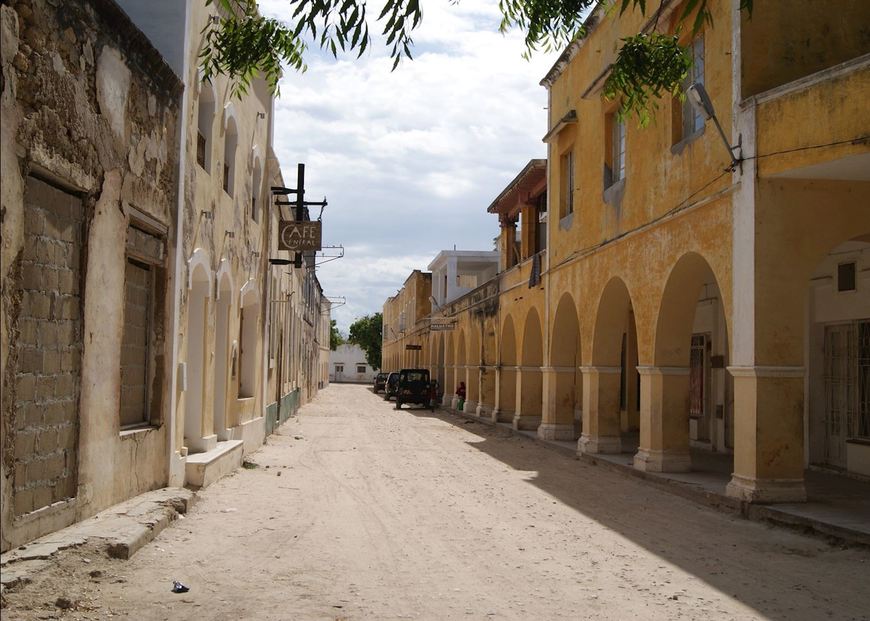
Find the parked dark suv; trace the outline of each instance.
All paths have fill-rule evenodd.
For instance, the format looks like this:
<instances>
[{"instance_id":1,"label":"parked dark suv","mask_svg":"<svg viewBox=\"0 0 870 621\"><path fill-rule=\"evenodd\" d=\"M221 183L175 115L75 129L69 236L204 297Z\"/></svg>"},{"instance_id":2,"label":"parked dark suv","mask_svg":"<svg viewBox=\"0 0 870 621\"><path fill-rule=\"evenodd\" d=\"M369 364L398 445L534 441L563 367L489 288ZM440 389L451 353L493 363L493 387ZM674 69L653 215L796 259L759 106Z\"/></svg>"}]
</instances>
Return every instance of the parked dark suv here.
<instances>
[{"instance_id":1,"label":"parked dark suv","mask_svg":"<svg viewBox=\"0 0 870 621\"><path fill-rule=\"evenodd\" d=\"M429 406L429 394L430 390L429 371L426 369L402 369L399 373L399 377L396 395L396 409L400 409L403 403L411 403L421 405L425 407Z\"/></svg>"},{"instance_id":2,"label":"parked dark suv","mask_svg":"<svg viewBox=\"0 0 870 621\"><path fill-rule=\"evenodd\" d=\"M399 372L391 372L389 374L384 387L384 400L389 400L391 397L395 397L399 379Z\"/></svg>"},{"instance_id":3,"label":"parked dark suv","mask_svg":"<svg viewBox=\"0 0 870 621\"><path fill-rule=\"evenodd\" d=\"M376 373L373 383L373 391L376 395L380 390L384 390L388 375L387 373Z\"/></svg>"}]
</instances>

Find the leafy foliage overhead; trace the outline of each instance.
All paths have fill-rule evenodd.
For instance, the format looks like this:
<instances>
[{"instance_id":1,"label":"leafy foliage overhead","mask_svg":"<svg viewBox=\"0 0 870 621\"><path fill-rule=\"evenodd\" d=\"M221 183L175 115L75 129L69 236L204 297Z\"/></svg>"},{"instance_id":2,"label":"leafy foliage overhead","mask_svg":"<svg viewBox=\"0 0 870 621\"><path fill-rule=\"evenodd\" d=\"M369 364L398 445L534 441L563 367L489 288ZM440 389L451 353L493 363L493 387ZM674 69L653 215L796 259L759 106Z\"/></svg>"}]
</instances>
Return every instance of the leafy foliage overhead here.
<instances>
[{"instance_id":1,"label":"leafy foliage overhead","mask_svg":"<svg viewBox=\"0 0 870 621\"><path fill-rule=\"evenodd\" d=\"M201 60L205 78L223 73L233 79L236 95L245 93L254 77L262 74L273 92L277 92L282 62L294 69L304 71L305 40L311 40L337 57L339 51L363 54L371 44L370 19L365 0L284 0L292 10L290 24L258 15L256 0L206 0L207 4L218 4L220 18L207 24ZM604 86L605 97L621 100L621 116L636 114L643 125L649 118L649 109L662 94L679 95L682 81L687 74L691 61L676 35L660 33L654 28L625 38ZM517 27L525 32L525 58L539 50L547 52L561 49L587 34L584 19L599 0L499 0L502 33ZM423 13L420 0L383 0L384 4L373 22L377 24L389 50L393 69L405 58L412 59L412 32L421 24ZM697 32L707 23L712 24L711 0L685 0L678 15L677 30L690 22L692 31ZM648 0L601 0L609 10L618 10L618 19L630 8L647 15ZM667 0L659 0L653 14L656 24ZM751 13L754 0L740 0L740 9Z\"/></svg>"},{"instance_id":2,"label":"leafy foliage overhead","mask_svg":"<svg viewBox=\"0 0 870 621\"><path fill-rule=\"evenodd\" d=\"M348 342L359 345L364 352L366 357L366 362L372 367L376 369L381 369L381 356L383 323L382 314L378 312L358 319L350 326L349 331Z\"/></svg>"},{"instance_id":3,"label":"leafy foliage overhead","mask_svg":"<svg viewBox=\"0 0 870 621\"><path fill-rule=\"evenodd\" d=\"M344 344L345 340L343 336L337 326L337 322L334 318L330 322L330 348L333 352L340 345Z\"/></svg>"}]
</instances>

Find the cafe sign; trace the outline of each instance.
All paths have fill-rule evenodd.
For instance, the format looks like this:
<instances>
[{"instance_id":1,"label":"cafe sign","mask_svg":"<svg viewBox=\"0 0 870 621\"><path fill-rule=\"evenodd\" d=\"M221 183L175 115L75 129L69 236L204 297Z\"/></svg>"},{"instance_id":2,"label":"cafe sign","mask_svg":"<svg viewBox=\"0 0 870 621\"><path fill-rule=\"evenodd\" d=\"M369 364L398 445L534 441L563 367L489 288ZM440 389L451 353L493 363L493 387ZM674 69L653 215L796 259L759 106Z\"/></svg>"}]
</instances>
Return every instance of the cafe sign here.
<instances>
[{"instance_id":1,"label":"cafe sign","mask_svg":"<svg viewBox=\"0 0 870 621\"><path fill-rule=\"evenodd\" d=\"M322 236L322 225L321 221L285 221L281 220L279 227L279 250L297 252L316 251L321 250Z\"/></svg>"}]
</instances>

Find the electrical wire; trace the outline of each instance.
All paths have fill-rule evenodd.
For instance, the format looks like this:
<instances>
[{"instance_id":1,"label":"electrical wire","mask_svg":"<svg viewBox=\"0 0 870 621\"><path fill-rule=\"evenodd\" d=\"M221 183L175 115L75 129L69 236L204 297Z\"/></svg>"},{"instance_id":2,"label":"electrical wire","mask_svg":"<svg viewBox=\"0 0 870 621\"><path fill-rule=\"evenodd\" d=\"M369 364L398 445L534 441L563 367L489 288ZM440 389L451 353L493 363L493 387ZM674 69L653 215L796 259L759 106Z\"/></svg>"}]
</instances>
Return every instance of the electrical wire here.
<instances>
[{"instance_id":1,"label":"electrical wire","mask_svg":"<svg viewBox=\"0 0 870 621\"><path fill-rule=\"evenodd\" d=\"M779 155L803 151L830 147L848 144L856 145L861 144L867 144L870 140L870 135L865 134L854 138L813 145L809 145L776 151L764 154L744 157L739 161L745 161L758 159L762 159Z\"/></svg>"}]
</instances>

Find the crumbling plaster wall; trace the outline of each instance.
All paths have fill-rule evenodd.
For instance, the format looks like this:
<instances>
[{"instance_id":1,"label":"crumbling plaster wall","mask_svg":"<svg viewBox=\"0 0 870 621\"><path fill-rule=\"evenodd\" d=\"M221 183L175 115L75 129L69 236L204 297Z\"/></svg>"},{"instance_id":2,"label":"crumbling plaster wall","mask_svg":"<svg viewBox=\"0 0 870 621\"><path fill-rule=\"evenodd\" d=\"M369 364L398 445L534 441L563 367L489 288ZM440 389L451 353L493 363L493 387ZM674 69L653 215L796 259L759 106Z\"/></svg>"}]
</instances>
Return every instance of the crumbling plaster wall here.
<instances>
[{"instance_id":1,"label":"crumbling plaster wall","mask_svg":"<svg viewBox=\"0 0 870 621\"><path fill-rule=\"evenodd\" d=\"M266 378L261 364L266 307L265 275L268 256L266 207L269 201L266 168L271 139L269 132L271 98L264 82L258 79L245 96L233 95L230 79L215 75L210 84L200 82L199 57L201 32L216 9L203 3L193 3L187 35L191 37L185 82L189 89L188 106L186 110L188 131L182 143L186 153L184 205L182 232L182 259L185 265L180 285L179 360L188 364L188 335L189 270L187 262L198 248L204 250L209 262L210 276L215 280L223 265L229 268L232 286L228 323L229 343L228 377L225 394L219 395L215 376L216 298L221 283L214 282L212 295L207 304L205 328L206 359L203 371L202 428L204 438L215 434L214 412L215 400L224 397L226 405L226 422L232 439L244 439L246 451L259 447L265 435L265 426L257 420L265 414L261 388ZM254 395L251 399L238 399L241 290L251 280L259 305L256 360L258 364ZM209 167L205 169L197 163L197 139L199 100L205 89L214 89L215 112L211 127ZM223 189L223 168L227 158L225 151L226 130L230 117L234 120L238 134L235 156L234 188L231 195ZM186 406L185 391L178 387L175 447L184 447ZM260 187L254 187L254 166L258 160L261 166ZM256 197L259 208L259 219L253 220L251 212L251 197Z\"/></svg>"},{"instance_id":2,"label":"crumbling plaster wall","mask_svg":"<svg viewBox=\"0 0 870 621\"><path fill-rule=\"evenodd\" d=\"M0 6L2 33L2 207L2 311L0 315L2 398L2 550L9 548L86 517L135 494L161 486L166 481L166 398L161 394L163 419L147 430L121 436L119 430L120 373L106 373L120 366L126 232L132 207L172 234L176 193L179 82L145 38L110 0L55 2L47 0L17 0ZM24 219L25 180L35 176L81 200L84 216L81 276L83 335L78 411L78 478L75 496L22 516L15 516L13 497L17 419L14 376L19 363L15 354L20 333L21 265L27 229Z\"/></svg>"}]
</instances>

